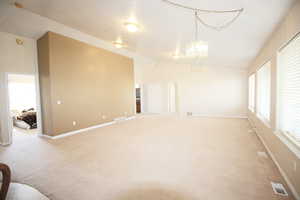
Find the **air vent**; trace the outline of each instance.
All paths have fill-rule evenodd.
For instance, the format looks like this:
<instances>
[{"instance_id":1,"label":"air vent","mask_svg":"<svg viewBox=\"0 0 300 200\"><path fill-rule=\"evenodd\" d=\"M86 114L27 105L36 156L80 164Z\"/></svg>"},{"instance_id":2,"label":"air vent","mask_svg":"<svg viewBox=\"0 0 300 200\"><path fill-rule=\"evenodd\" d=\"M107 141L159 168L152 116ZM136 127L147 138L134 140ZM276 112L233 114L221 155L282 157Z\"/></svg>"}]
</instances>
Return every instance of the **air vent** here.
<instances>
[{"instance_id":1,"label":"air vent","mask_svg":"<svg viewBox=\"0 0 300 200\"><path fill-rule=\"evenodd\" d=\"M288 194L286 190L282 184L280 183L271 182L272 187L275 194L283 196L288 196Z\"/></svg>"}]
</instances>

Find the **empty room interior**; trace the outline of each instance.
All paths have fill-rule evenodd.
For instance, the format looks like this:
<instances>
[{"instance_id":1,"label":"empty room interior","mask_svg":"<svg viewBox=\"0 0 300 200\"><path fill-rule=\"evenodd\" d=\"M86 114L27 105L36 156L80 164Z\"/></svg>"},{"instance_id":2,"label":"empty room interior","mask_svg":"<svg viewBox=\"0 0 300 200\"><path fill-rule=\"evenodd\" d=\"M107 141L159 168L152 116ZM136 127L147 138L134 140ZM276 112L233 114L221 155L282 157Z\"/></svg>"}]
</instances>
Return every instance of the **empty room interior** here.
<instances>
[{"instance_id":1,"label":"empty room interior","mask_svg":"<svg viewBox=\"0 0 300 200\"><path fill-rule=\"evenodd\" d=\"M0 200L206 200L300 200L300 0L84 0L0 0Z\"/></svg>"}]
</instances>

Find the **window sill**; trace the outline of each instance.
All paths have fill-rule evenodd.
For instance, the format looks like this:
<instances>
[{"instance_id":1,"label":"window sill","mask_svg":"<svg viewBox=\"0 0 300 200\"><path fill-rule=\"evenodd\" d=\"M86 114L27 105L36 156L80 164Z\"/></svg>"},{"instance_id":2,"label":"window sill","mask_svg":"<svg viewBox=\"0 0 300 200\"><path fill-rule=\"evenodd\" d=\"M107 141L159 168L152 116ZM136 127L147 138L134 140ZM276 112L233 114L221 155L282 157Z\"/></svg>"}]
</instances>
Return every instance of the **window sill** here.
<instances>
[{"instance_id":1,"label":"window sill","mask_svg":"<svg viewBox=\"0 0 300 200\"><path fill-rule=\"evenodd\" d=\"M285 133L284 133L281 131L275 131L274 134L288 147L290 151L291 151L295 154L298 159L300 159L300 146L299 142L295 141L296 140L292 138L289 134Z\"/></svg>"},{"instance_id":2,"label":"window sill","mask_svg":"<svg viewBox=\"0 0 300 200\"><path fill-rule=\"evenodd\" d=\"M266 127L271 128L270 121L261 116L262 115L256 114L256 116Z\"/></svg>"},{"instance_id":3,"label":"window sill","mask_svg":"<svg viewBox=\"0 0 300 200\"><path fill-rule=\"evenodd\" d=\"M254 108L249 108L248 106L248 110L252 113L254 113Z\"/></svg>"}]
</instances>

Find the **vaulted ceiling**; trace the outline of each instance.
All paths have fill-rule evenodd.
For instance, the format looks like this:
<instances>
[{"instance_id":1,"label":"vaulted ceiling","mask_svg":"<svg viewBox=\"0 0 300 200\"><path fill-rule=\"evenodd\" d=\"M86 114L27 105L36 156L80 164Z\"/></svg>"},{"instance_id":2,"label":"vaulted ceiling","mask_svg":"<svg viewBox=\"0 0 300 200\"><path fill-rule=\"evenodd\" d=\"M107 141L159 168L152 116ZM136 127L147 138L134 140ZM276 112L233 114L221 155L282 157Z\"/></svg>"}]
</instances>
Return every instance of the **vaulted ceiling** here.
<instances>
[{"instance_id":1,"label":"vaulted ceiling","mask_svg":"<svg viewBox=\"0 0 300 200\"><path fill-rule=\"evenodd\" d=\"M161 0L53 0L17 0L23 5L25 9L40 15L51 19L99 38L106 41L111 42L115 40L119 37L127 44L129 50L154 59L163 60L173 60L171 55L178 49L183 50L188 44L194 40L194 16L192 12L179 8L168 5ZM222 10L244 8L244 11L236 22L226 29L221 31L212 30L200 25L199 32L199 38L204 41L208 42L209 48L209 55L203 62L207 65L244 68L248 66L250 61L255 57L262 46L275 28L285 15L295 0L194 0L173 0L174 2L205 9ZM136 33L130 33L124 28L123 24L128 18L133 16L141 26L141 30ZM228 21L232 16L226 14L216 16L212 14L203 16L209 23L214 24L220 21ZM186 62L178 59L177 62ZM28 25L32 25L28 20Z\"/></svg>"}]
</instances>

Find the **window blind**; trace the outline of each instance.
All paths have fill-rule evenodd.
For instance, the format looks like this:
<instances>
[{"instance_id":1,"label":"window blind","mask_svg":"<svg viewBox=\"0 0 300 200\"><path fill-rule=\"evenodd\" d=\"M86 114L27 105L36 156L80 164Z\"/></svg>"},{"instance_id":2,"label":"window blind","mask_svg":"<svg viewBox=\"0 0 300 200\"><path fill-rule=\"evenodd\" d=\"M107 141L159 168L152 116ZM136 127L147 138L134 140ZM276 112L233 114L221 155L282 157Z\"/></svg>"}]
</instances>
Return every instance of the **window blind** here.
<instances>
[{"instance_id":1,"label":"window blind","mask_svg":"<svg viewBox=\"0 0 300 200\"><path fill-rule=\"evenodd\" d=\"M279 130L287 134L296 140L297 144L300 144L300 39L299 34L286 46L279 52L278 57L278 72L277 76L278 80L278 126Z\"/></svg>"},{"instance_id":2,"label":"window blind","mask_svg":"<svg viewBox=\"0 0 300 200\"><path fill-rule=\"evenodd\" d=\"M253 113L254 112L255 104L255 74L253 74L249 77L248 82L248 105L249 111L250 109Z\"/></svg>"},{"instance_id":3,"label":"window blind","mask_svg":"<svg viewBox=\"0 0 300 200\"><path fill-rule=\"evenodd\" d=\"M269 121L270 119L270 103L271 79L271 64L272 63L268 62L262 66L257 72L257 115L265 120Z\"/></svg>"}]
</instances>

